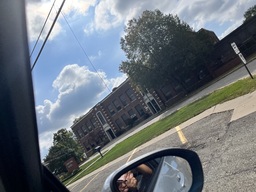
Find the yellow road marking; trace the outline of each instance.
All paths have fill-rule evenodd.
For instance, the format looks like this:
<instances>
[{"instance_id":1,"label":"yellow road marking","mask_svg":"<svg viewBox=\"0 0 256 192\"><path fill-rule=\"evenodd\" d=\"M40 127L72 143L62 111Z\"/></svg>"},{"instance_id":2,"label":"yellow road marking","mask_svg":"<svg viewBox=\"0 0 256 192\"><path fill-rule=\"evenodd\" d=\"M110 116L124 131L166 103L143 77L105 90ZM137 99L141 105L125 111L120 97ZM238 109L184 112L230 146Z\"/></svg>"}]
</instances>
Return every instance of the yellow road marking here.
<instances>
[{"instance_id":1,"label":"yellow road marking","mask_svg":"<svg viewBox=\"0 0 256 192\"><path fill-rule=\"evenodd\" d=\"M105 169L106 165L105 165L102 170L97 173L87 184L82 190L79 191L81 192L94 180L100 173L102 171Z\"/></svg>"},{"instance_id":2,"label":"yellow road marking","mask_svg":"<svg viewBox=\"0 0 256 192\"><path fill-rule=\"evenodd\" d=\"M126 163L128 163L134 154L136 152L137 148L135 148L132 153L128 159Z\"/></svg>"},{"instance_id":3,"label":"yellow road marking","mask_svg":"<svg viewBox=\"0 0 256 192\"><path fill-rule=\"evenodd\" d=\"M87 184L80 192L82 192L94 179L98 176L100 172L96 174Z\"/></svg>"},{"instance_id":4,"label":"yellow road marking","mask_svg":"<svg viewBox=\"0 0 256 192\"><path fill-rule=\"evenodd\" d=\"M180 127L178 126L174 128L176 129L176 130L180 139L180 140L182 143L183 144L187 143L188 141L182 131Z\"/></svg>"}]
</instances>

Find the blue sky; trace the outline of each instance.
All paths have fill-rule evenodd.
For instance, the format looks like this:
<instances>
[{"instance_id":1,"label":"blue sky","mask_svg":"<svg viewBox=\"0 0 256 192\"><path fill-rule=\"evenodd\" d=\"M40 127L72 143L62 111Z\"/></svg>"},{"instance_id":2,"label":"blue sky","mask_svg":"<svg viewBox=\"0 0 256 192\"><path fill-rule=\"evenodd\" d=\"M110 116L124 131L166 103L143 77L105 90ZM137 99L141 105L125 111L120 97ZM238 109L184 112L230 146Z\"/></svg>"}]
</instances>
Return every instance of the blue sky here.
<instances>
[{"instance_id":1,"label":"blue sky","mask_svg":"<svg viewBox=\"0 0 256 192\"><path fill-rule=\"evenodd\" d=\"M165 13L177 14L183 20L189 24L196 31L201 28L205 28L214 31L219 38L223 38L237 27L242 24L243 18L243 13L250 7L256 4L256 0L195 0L191 1L183 0L131 0L127 1L121 0L67 0L62 10L68 22L87 55L87 57L79 45L62 15L60 15L49 39L33 71L33 76L39 134L41 154L43 158L52 144L52 134L61 128L69 128L75 118L84 114L94 105L107 95L112 88L118 86L121 82L125 80L126 76L119 72L118 68L120 63L125 60L125 55L120 46L120 39L124 34L124 28L126 23L131 19L140 15L145 10L153 10L158 9ZM29 34L29 47L33 47L49 11L53 3L53 0L26 0L27 18L27 26ZM41 38L39 42L38 47L30 59L32 64L51 25L62 0L56 0L55 6Z\"/></svg>"}]
</instances>

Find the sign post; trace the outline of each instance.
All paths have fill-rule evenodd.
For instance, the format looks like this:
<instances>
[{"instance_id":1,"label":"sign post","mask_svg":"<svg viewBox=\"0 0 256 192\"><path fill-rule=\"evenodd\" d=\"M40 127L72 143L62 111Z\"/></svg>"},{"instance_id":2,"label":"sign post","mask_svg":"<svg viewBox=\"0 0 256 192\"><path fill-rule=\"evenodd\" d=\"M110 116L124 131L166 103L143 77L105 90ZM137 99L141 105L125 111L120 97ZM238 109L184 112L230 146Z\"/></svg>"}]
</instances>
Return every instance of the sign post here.
<instances>
[{"instance_id":1,"label":"sign post","mask_svg":"<svg viewBox=\"0 0 256 192\"><path fill-rule=\"evenodd\" d=\"M99 146L95 147L95 149L101 156L102 158L103 156L101 152L101 148L102 147Z\"/></svg>"},{"instance_id":2,"label":"sign post","mask_svg":"<svg viewBox=\"0 0 256 192\"><path fill-rule=\"evenodd\" d=\"M240 51L235 42L231 43L231 46L235 52L239 57L243 63L244 65L244 66L252 79L254 79L246 64L247 64L247 62L243 55Z\"/></svg>"}]
</instances>

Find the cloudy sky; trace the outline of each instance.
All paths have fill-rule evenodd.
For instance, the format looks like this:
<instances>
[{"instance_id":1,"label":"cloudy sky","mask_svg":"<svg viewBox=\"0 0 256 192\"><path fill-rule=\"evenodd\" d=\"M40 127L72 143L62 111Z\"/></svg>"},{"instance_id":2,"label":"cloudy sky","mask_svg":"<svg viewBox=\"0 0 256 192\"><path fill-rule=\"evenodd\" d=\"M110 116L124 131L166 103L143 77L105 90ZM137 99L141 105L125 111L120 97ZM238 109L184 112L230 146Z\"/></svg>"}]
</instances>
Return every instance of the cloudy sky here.
<instances>
[{"instance_id":1,"label":"cloudy sky","mask_svg":"<svg viewBox=\"0 0 256 192\"><path fill-rule=\"evenodd\" d=\"M183 20L189 24L195 30L199 30L201 27L214 31L219 38L223 38L242 23L243 19L243 13L250 7L256 4L256 0L194 0L192 1L184 0L86 0L67 0L39 59L33 71L34 88L35 94L41 153L42 157L46 155L49 147L52 145L52 134L61 128L69 128L75 118L80 116L85 113L94 105L108 94L110 89L111 90L125 80L126 76L118 71L118 66L125 57L123 52L120 48L120 39L124 34L124 28L126 23L131 19L138 16L145 10L153 10L158 9L165 13L177 14ZM29 44L31 51L35 44L47 16L53 4L54 0L27 0L27 26L29 34ZM54 19L56 13L63 0L56 0L55 5L40 39L37 47L31 57L31 63L33 63Z\"/></svg>"}]
</instances>

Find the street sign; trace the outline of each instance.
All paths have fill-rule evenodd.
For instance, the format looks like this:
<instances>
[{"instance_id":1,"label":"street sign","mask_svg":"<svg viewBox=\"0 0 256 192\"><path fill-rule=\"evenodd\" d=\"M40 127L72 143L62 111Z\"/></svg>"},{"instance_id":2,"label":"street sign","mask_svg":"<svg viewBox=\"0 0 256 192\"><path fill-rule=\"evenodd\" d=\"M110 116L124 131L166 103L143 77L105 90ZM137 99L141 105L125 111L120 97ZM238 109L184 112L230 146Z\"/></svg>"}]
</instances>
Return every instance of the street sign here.
<instances>
[{"instance_id":1,"label":"street sign","mask_svg":"<svg viewBox=\"0 0 256 192\"><path fill-rule=\"evenodd\" d=\"M246 60L243 55L244 54L240 53L240 51L237 46L235 42L231 43L231 45L236 54L238 55L241 60L244 64L244 66L252 79L254 79L251 73L246 64L247 64Z\"/></svg>"},{"instance_id":2,"label":"street sign","mask_svg":"<svg viewBox=\"0 0 256 192\"><path fill-rule=\"evenodd\" d=\"M232 43L231 44L231 45L236 54L239 54L240 52L240 51L237 46L235 42L234 42Z\"/></svg>"},{"instance_id":3,"label":"street sign","mask_svg":"<svg viewBox=\"0 0 256 192\"><path fill-rule=\"evenodd\" d=\"M247 63L243 55L241 54L243 53L240 53L238 54L243 63L246 64Z\"/></svg>"}]
</instances>

